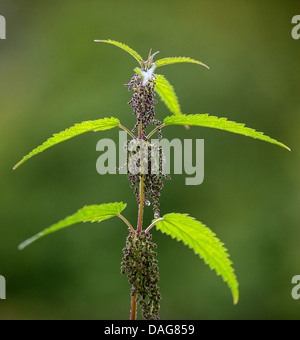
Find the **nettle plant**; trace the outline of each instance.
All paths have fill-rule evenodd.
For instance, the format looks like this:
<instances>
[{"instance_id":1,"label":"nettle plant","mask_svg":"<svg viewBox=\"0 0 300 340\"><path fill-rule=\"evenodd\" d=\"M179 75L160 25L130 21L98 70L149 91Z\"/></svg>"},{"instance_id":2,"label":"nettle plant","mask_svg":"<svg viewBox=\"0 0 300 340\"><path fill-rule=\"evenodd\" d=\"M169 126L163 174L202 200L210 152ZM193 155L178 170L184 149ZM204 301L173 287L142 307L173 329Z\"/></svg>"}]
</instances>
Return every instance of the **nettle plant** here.
<instances>
[{"instance_id":1,"label":"nettle plant","mask_svg":"<svg viewBox=\"0 0 300 340\"><path fill-rule=\"evenodd\" d=\"M160 140L162 136L162 129L171 125L196 126L214 128L231 132L273 143L290 150L287 146L263 134L238 123L206 114L183 114L173 87L165 77L154 72L160 67L177 63L193 63L209 68L201 62L187 57L177 57L165 58L154 61L154 57L158 52L149 55L146 61L138 53L125 44L111 40L94 40L98 42L111 44L124 50L133 56L139 64L134 75L127 86L129 91L133 90L133 96L129 102L137 119L136 123L132 130L123 126L118 119L113 117L79 123L66 130L54 135L44 143L25 156L14 168L15 169L31 157L61 142L89 131L102 131L117 127L126 131L131 138L127 143L125 149L127 153L128 177L135 194L138 206L138 219L136 228L121 214L127 205L122 202L85 206L72 215L25 241L19 246L20 250L37 240L52 233L80 222L99 222L114 217L118 217L125 223L129 230L121 266L121 274L126 274L131 285L131 320L136 319L138 303L144 319L159 319L159 313L161 296L159 290L159 274L156 249L157 245L153 242L151 232L153 227L190 247L197 254L226 282L232 293L234 304L238 302L239 295L238 282L227 250L212 231L203 224L187 214L177 213L170 213L160 217L159 200L164 178L170 180L163 170L164 157L162 148L156 143L151 144L150 137L157 133ZM161 122L155 118L155 93L157 93L172 113ZM152 201L154 216L153 221L144 227L143 218L144 206L150 206ZM147 134L147 130L150 125L154 126L153 130Z\"/></svg>"}]
</instances>

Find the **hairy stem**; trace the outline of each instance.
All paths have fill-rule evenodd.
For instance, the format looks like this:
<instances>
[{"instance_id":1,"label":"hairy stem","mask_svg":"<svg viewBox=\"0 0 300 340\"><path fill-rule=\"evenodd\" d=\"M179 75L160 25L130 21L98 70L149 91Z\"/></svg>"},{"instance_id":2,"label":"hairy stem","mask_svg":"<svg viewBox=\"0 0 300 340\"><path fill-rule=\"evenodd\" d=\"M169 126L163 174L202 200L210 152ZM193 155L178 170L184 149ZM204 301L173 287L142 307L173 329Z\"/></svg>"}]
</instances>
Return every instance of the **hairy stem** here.
<instances>
[{"instance_id":1,"label":"hairy stem","mask_svg":"<svg viewBox=\"0 0 300 340\"><path fill-rule=\"evenodd\" d=\"M140 200L139 209L138 220L137 233L140 233L142 229L143 216L144 204L144 177L142 174L140 181L140 195L139 193Z\"/></svg>"},{"instance_id":2,"label":"hairy stem","mask_svg":"<svg viewBox=\"0 0 300 340\"><path fill-rule=\"evenodd\" d=\"M163 220L163 217L162 217L158 219L153 222L145 231L148 232L151 230L153 226L154 226L159 222Z\"/></svg>"},{"instance_id":3,"label":"hairy stem","mask_svg":"<svg viewBox=\"0 0 300 340\"><path fill-rule=\"evenodd\" d=\"M137 229L136 233L140 233L142 229L143 216L144 202L144 176L141 176L140 181L140 188L139 197L140 199L138 217L138 222ZM137 303L136 301L137 295L136 293L132 296L131 303L131 320L136 320L137 308ZM142 122L139 122L139 137L141 140L142 136Z\"/></svg>"},{"instance_id":4,"label":"hairy stem","mask_svg":"<svg viewBox=\"0 0 300 340\"><path fill-rule=\"evenodd\" d=\"M158 126L153 130L152 130L146 138L146 140L150 140L148 139L156 132L162 128L168 125L164 123L162 125Z\"/></svg>"},{"instance_id":5,"label":"hairy stem","mask_svg":"<svg viewBox=\"0 0 300 340\"><path fill-rule=\"evenodd\" d=\"M142 123L140 120L139 125L139 138L142 139Z\"/></svg>"},{"instance_id":6,"label":"hairy stem","mask_svg":"<svg viewBox=\"0 0 300 340\"><path fill-rule=\"evenodd\" d=\"M140 202L139 207L138 220L137 233L140 233L142 229L143 214L144 204L144 191L143 187L144 185L143 176L141 176L140 185ZM131 303L131 320L136 320L137 305L136 298L137 297L136 293L132 296Z\"/></svg>"},{"instance_id":7,"label":"hairy stem","mask_svg":"<svg viewBox=\"0 0 300 340\"><path fill-rule=\"evenodd\" d=\"M142 229L143 216L144 202L144 176L142 175L140 179L140 183L139 204L138 223L137 229L137 233L140 233ZM139 125L139 137L141 140L142 136L142 123L140 120Z\"/></svg>"},{"instance_id":8,"label":"hairy stem","mask_svg":"<svg viewBox=\"0 0 300 340\"><path fill-rule=\"evenodd\" d=\"M119 124L118 126L125 131L134 139L136 138L134 134L129 130L125 127L123 125Z\"/></svg>"},{"instance_id":9,"label":"hairy stem","mask_svg":"<svg viewBox=\"0 0 300 340\"><path fill-rule=\"evenodd\" d=\"M123 215L119 214L118 213L118 217L122 219L127 225L133 234L136 234L136 232L130 223Z\"/></svg>"},{"instance_id":10,"label":"hairy stem","mask_svg":"<svg viewBox=\"0 0 300 340\"><path fill-rule=\"evenodd\" d=\"M131 303L131 311L130 320L136 320L137 310L136 306L137 308L136 299L137 295L136 293L132 296Z\"/></svg>"}]
</instances>

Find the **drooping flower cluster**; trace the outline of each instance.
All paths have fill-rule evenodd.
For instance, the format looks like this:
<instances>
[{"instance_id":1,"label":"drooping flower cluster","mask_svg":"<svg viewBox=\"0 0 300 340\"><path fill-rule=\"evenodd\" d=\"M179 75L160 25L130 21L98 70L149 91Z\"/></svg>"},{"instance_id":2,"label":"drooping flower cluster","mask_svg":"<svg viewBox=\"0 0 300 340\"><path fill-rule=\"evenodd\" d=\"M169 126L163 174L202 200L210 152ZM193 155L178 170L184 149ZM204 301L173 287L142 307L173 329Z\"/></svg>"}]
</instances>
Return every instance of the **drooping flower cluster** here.
<instances>
[{"instance_id":1,"label":"drooping flower cluster","mask_svg":"<svg viewBox=\"0 0 300 340\"><path fill-rule=\"evenodd\" d=\"M151 320L155 320L159 319L159 312L161 296L159 291L158 280L159 282L158 262L156 258L157 254L154 249L158 246L153 242L151 241L152 236L149 232L142 231L141 233L134 235L131 232L127 238L126 246L123 250L124 256L122 260L121 269L122 275L127 274L130 284L132 285L131 296L135 296L141 308L142 314L145 319Z\"/></svg>"},{"instance_id":2,"label":"drooping flower cluster","mask_svg":"<svg viewBox=\"0 0 300 340\"><path fill-rule=\"evenodd\" d=\"M163 179L171 180L169 176L163 173L163 168L165 161L162 148L156 143L152 143L142 140L134 139L127 143L127 151L128 177L131 182L131 186L134 190L138 204L140 204L142 198L147 206L151 205L150 200L151 199L153 203L154 218L159 218L160 214L159 205L160 193L164 185L163 183ZM139 189L141 180L143 181L143 197L141 197Z\"/></svg>"},{"instance_id":3,"label":"drooping flower cluster","mask_svg":"<svg viewBox=\"0 0 300 340\"><path fill-rule=\"evenodd\" d=\"M127 103L132 105L133 110L133 114L137 116L137 122L133 129L134 132L137 128L141 127L140 138L145 139L146 129L150 123L158 127L161 123L160 121L155 119L155 115L154 104L158 102L154 99L155 93L155 80L156 78L154 74L144 86L143 84L142 77L136 73L131 80L130 83L125 85L129 90L133 89L134 93L131 100Z\"/></svg>"},{"instance_id":4,"label":"drooping flower cluster","mask_svg":"<svg viewBox=\"0 0 300 340\"><path fill-rule=\"evenodd\" d=\"M146 129L150 123L155 126L159 126L161 122L155 118L154 104L157 102L154 98L155 94L155 77L154 73L144 85L142 77L137 72L131 80L130 83L125 85L130 90L134 91L132 99L129 102L133 109L133 114L137 116L137 122L132 131L139 129L139 137L128 142L126 150L127 152L128 176L137 199L138 204L141 204L140 190L141 180L143 180L143 198L145 205L149 206L152 199L153 203L154 217L157 218L160 216L159 205L160 192L163 187L163 179L169 179L171 178L163 173L163 166L165 162L162 148L156 144L148 142L146 136ZM159 140L163 137L159 128L158 133Z\"/></svg>"}]
</instances>

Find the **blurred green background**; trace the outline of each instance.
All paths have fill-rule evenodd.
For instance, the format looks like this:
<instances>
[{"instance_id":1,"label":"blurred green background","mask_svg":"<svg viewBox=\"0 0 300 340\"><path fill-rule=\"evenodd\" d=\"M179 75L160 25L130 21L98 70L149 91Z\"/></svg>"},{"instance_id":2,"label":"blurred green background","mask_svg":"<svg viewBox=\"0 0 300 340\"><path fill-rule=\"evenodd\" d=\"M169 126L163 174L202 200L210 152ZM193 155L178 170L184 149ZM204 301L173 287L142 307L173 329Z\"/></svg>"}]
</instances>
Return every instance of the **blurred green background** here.
<instances>
[{"instance_id":1,"label":"blurred green background","mask_svg":"<svg viewBox=\"0 0 300 340\"><path fill-rule=\"evenodd\" d=\"M199 186L185 186L185 176L173 175L173 181L166 183L161 201L161 213L186 212L208 225L227 246L240 283L240 303L234 307L229 289L189 248L154 230L153 236L158 245L162 296L161 319L299 319L300 302L291 298L291 278L300 272L299 184L300 70L300 40L292 40L292 16L299 14L299 1L150 1L78 1L28 1L0 0L0 14L7 18L7 40L0 40L0 193L0 274L7 279L7 300L0 300L0 319L128 319L130 306L130 287L126 278L120 275L120 263L127 230L120 220L113 219L97 224L81 224L48 237L19 253L17 245L28 237L88 204L122 201L129 203L124 215L134 223L138 217L135 199L125 175L99 175L96 171L96 143L101 138L118 138L118 130L85 135L59 145L34 158L15 171L11 168L23 156L53 134L84 120L115 116L131 128L135 120L127 103L131 95L123 85L130 81L136 61L120 49L107 45L93 43L94 39L112 39L127 43L145 57L151 49L160 51L159 57L172 56L189 56L200 60L212 67L209 71L195 65L182 64L169 66L161 70L175 87L184 113L208 113L244 123L290 146L292 153L271 144L236 135L211 129L172 127L164 131L164 138L205 138L205 182ZM159 120L170 113L160 102L156 109ZM151 208L147 208L145 219L152 220Z\"/></svg>"}]
</instances>

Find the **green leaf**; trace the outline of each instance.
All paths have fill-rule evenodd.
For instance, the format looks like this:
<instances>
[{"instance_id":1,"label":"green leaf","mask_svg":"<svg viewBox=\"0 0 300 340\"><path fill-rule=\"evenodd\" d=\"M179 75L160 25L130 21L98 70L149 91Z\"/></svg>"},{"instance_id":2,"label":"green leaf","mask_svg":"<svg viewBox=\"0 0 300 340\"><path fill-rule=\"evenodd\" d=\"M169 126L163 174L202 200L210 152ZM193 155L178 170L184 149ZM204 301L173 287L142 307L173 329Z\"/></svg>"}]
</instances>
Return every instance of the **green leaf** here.
<instances>
[{"instance_id":1,"label":"green leaf","mask_svg":"<svg viewBox=\"0 0 300 340\"><path fill-rule=\"evenodd\" d=\"M166 58L160 59L155 62L156 67L158 67L176 63L193 63L201 65L209 69L209 67L205 64L199 61L192 59L188 57L170 57Z\"/></svg>"},{"instance_id":2,"label":"green leaf","mask_svg":"<svg viewBox=\"0 0 300 340\"><path fill-rule=\"evenodd\" d=\"M102 221L118 215L126 208L126 204L122 202L118 203L111 203L98 205L86 206L79 210L74 214L48 228L29 239L24 242L19 246L19 250L23 250L23 249L37 240L48 235L77 223L82 222L100 222Z\"/></svg>"},{"instance_id":3,"label":"green leaf","mask_svg":"<svg viewBox=\"0 0 300 340\"><path fill-rule=\"evenodd\" d=\"M271 143L276 144L290 151L290 148L283 144L263 134L263 132L258 132L251 128L245 127L245 124L237 123L232 121L228 121L227 118L220 118L206 114L196 114L192 115L170 116L165 118L164 123L167 125L190 125L214 128L239 134L261 140Z\"/></svg>"},{"instance_id":4,"label":"green leaf","mask_svg":"<svg viewBox=\"0 0 300 340\"><path fill-rule=\"evenodd\" d=\"M156 78L156 84L155 89L156 91L159 95L161 99L166 105L169 109L174 115L180 115L182 114L179 102L173 87L169 82L163 75L158 75L157 73Z\"/></svg>"},{"instance_id":5,"label":"green leaf","mask_svg":"<svg viewBox=\"0 0 300 340\"><path fill-rule=\"evenodd\" d=\"M141 76L143 75L142 72L143 71L139 68L137 67L133 70Z\"/></svg>"},{"instance_id":6,"label":"green leaf","mask_svg":"<svg viewBox=\"0 0 300 340\"><path fill-rule=\"evenodd\" d=\"M233 296L234 304L238 302L239 297L238 282L233 269L227 250L211 230L198 221L186 214L171 213L163 216L162 220L157 222L156 228L162 232L167 234L178 241L182 241L186 245L190 247L197 254L209 265L211 269L216 271L217 275L221 275L223 279L228 285L231 290Z\"/></svg>"},{"instance_id":7,"label":"green leaf","mask_svg":"<svg viewBox=\"0 0 300 340\"><path fill-rule=\"evenodd\" d=\"M122 43L112 40L108 39L109 40L93 40L96 42L101 42L111 44L120 48L124 50L133 56L139 63L142 67L141 61L143 58L134 50L128 46L126 44Z\"/></svg>"},{"instance_id":8,"label":"green leaf","mask_svg":"<svg viewBox=\"0 0 300 340\"><path fill-rule=\"evenodd\" d=\"M120 122L118 119L111 117L113 118L107 118L91 121L86 121L75 125L59 133L55 134L45 142L25 156L24 156L22 160L14 166L14 170L27 160L32 157L41 152L59 143L89 131L98 131L110 129L119 126Z\"/></svg>"}]
</instances>

